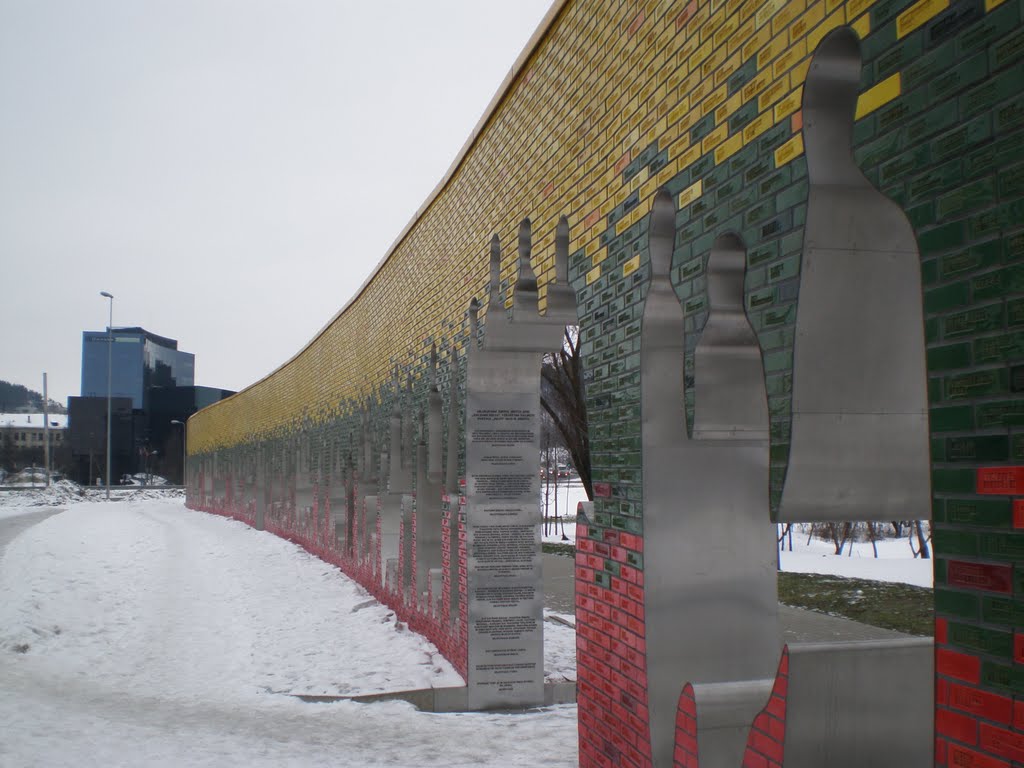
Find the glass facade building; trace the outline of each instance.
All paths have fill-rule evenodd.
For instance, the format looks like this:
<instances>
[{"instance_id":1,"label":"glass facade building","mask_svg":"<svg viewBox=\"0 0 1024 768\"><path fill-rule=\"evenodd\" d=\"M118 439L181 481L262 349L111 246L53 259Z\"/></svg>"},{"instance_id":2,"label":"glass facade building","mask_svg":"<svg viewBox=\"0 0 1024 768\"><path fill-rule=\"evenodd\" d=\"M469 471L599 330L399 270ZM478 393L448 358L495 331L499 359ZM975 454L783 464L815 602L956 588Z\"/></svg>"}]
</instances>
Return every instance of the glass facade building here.
<instances>
[{"instance_id":1,"label":"glass facade building","mask_svg":"<svg viewBox=\"0 0 1024 768\"><path fill-rule=\"evenodd\" d=\"M84 331L82 346L81 397L69 399L69 427L71 448L78 482L91 484L104 475L106 456L106 437L108 348L110 352L112 410L111 435L111 476L115 483L122 475L142 472L158 474L175 482L181 481L183 472L184 422L196 411L234 393L228 390L194 386L195 355L179 350L177 340L156 335L140 327L115 327L109 335L107 331Z\"/></svg>"},{"instance_id":2,"label":"glass facade building","mask_svg":"<svg viewBox=\"0 0 1024 768\"><path fill-rule=\"evenodd\" d=\"M138 327L112 329L111 363L111 396L131 398L133 409L146 409L149 390L157 387L193 386L195 362L194 354L178 350L176 340L156 335ZM83 335L81 397L107 397L108 346L110 337L107 331L84 331Z\"/></svg>"}]
</instances>

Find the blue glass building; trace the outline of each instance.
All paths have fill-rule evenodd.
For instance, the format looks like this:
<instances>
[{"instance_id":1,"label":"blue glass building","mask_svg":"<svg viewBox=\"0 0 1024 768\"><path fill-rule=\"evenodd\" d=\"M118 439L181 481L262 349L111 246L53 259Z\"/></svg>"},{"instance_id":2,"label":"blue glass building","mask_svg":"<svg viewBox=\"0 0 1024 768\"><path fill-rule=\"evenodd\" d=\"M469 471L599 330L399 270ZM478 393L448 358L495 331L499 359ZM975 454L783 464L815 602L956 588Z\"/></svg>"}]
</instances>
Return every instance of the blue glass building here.
<instances>
[{"instance_id":1,"label":"blue glass building","mask_svg":"<svg viewBox=\"0 0 1024 768\"><path fill-rule=\"evenodd\" d=\"M193 354L178 350L176 340L159 336L139 327L123 327L112 329L111 366L111 396L131 398L133 410L145 410L148 406L148 392L155 387L181 387L194 385L195 358ZM108 331L84 331L83 336L82 352L81 397L107 397L108 349L110 345Z\"/></svg>"}]
</instances>

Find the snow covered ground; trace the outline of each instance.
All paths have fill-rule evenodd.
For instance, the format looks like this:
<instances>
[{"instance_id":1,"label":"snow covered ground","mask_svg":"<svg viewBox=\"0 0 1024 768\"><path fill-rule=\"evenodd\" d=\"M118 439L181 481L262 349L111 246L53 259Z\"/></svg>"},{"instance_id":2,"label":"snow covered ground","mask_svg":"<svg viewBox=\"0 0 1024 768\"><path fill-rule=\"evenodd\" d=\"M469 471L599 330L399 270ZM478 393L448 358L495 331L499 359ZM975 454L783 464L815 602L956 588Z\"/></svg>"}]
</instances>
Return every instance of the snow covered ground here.
<instances>
[{"instance_id":1,"label":"snow covered ground","mask_svg":"<svg viewBox=\"0 0 1024 768\"><path fill-rule=\"evenodd\" d=\"M151 499L105 504L79 502L14 537L0 560L0 766L98 765L197 766L211 765L492 766L576 765L576 709L570 706L517 715L420 713L408 704L306 704L287 694L304 693L344 695L462 684L461 678L425 639L396 624L393 614L333 568L287 542L234 521L186 510L180 499ZM546 622L554 679L575 675L573 630ZM0 498L8 515L38 511Z\"/></svg>"},{"instance_id":2,"label":"snow covered ground","mask_svg":"<svg viewBox=\"0 0 1024 768\"><path fill-rule=\"evenodd\" d=\"M148 490L114 492L126 500L100 504L102 493L85 497L59 484L52 489L0 493L0 547L6 525L14 531L15 517L64 510L15 535L0 557L0 766L217 766L245 764L255 766L573 766L577 764L576 707L568 706L514 715L421 713L403 702L306 704L288 694L348 695L461 684L461 679L430 643L395 622L394 615L338 571L288 542L233 521L184 509L180 492ZM879 560L868 543L855 545L852 556L835 557L830 543L793 535L794 552L782 553L783 569L931 585L931 561L913 560L907 540L879 542ZM549 620L545 624L545 669L548 680L575 680L575 631ZM560 488L559 513L586 496L579 485ZM574 540L575 520L566 520L565 533ZM545 540L561 541L561 528Z\"/></svg>"}]
</instances>

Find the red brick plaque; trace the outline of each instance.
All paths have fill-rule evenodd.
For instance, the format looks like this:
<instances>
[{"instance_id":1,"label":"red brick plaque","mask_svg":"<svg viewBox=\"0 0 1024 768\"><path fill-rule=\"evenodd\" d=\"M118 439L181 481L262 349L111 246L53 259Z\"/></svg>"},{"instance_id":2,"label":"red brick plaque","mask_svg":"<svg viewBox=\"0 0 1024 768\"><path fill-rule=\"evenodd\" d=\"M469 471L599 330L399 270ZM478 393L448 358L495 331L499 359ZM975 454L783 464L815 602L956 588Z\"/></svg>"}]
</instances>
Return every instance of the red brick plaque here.
<instances>
[{"instance_id":1,"label":"red brick plaque","mask_svg":"<svg viewBox=\"0 0 1024 768\"><path fill-rule=\"evenodd\" d=\"M951 560L947 564L947 580L950 585L975 589L994 591L1008 594L1012 592L1013 566L976 563Z\"/></svg>"},{"instance_id":2,"label":"red brick plaque","mask_svg":"<svg viewBox=\"0 0 1024 768\"><path fill-rule=\"evenodd\" d=\"M943 648L937 648L936 653L936 670L938 674L950 676L969 683L977 685L980 679L980 661L977 657Z\"/></svg>"},{"instance_id":3,"label":"red brick plaque","mask_svg":"<svg viewBox=\"0 0 1024 768\"><path fill-rule=\"evenodd\" d=\"M949 686L949 704L954 708L990 720L1009 725L1012 719L1013 700L1007 697L952 682Z\"/></svg>"},{"instance_id":4,"label":"red brick plaque","mask_svg":"<svg viewBox=\"0 0 1024 768\"><path fill-rule=\"evenodd\" d=\"M959 768L1009 768L1009 764L1005 762L954 743L950 743L948 747L947 764Z\"/></svg>"},{"instance_id":5,"label":"red brick plaque","mask_svg":"<svg viewBox=\"0 0 1024 768\"><path fill-rule=\"evenodd\" d=\"M1016 762L1024 761L1024 735L983 723L980 728L981 741L980 746L990 752Z\"/></svg>"},{"instance_id":6,"label":"red brick plaque","mask_svg":"<svg viewBox=\"0 0 1024 768\"><path fill-rule=\"evenodd\" d=\"M977 494L998 495L1013 495L1024 494L1024 467L1008 467L990 467L978 468L976 472L976 490Z\"/></svg>"}]
</instances>

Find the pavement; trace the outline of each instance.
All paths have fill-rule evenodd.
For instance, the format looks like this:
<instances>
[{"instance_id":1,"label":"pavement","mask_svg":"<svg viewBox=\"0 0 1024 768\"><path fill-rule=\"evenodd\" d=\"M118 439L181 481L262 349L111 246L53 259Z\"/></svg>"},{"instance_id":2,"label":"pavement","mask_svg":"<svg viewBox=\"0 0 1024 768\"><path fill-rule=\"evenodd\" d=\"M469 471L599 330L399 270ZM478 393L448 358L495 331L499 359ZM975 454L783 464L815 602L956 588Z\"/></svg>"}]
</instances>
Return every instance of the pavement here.
<instances>
[{"instance_id":1,"label":"pavement","mask_svg":"<svg viewBox=\"0 0 1024 768\"><path fill-rule=\"evenodd\" d=\"M781 641L787 643L840 642L895 639L910 637L903 633L879 628L842 618L779 604L779 618ZM542 555L545 594L545 607L553 611L573 615L575 610L574 559L567 556L546 553Z\"/></svg>"},{"instance_id":2,"label":"pavement","mask_svg":"<svg viewBox=\"0 0 1024 768\"><path fill-rule=\"evenodd\" d=\"M47 518L64 510L60 508L46 508L39 511L26 514L0 518L0 554L6 547L16 536Z\"/></svg>"},{"instance_id":3,"label":"pavement","mask_svg":"<svg viewBox=\"0 0 1024 768\"><path fill-rule=\"evenodd\" d=\"M545 591L545 607L553 611L573 615L575 611L575 585L574 576L575 560L571 556L542 553L543 578Z\"/></svg>"}]
</instances>

